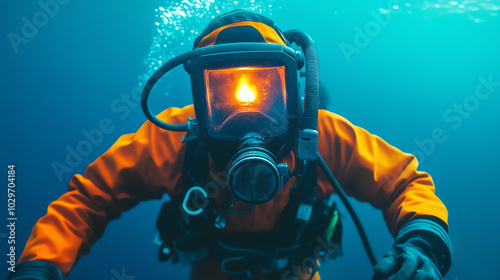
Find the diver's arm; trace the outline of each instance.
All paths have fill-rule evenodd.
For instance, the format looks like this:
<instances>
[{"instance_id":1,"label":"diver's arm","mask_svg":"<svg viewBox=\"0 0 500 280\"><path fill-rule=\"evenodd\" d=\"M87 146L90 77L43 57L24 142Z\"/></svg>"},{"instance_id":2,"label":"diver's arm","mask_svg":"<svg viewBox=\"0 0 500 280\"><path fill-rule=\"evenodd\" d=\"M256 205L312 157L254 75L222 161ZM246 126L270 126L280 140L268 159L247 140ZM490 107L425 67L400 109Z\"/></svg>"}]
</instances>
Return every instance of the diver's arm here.
<instances>
[{"instance_id":1,"label":"diver's arm","mask_svg":"<svg viewBox=\"0 0 500 280\"><path fill-rule=\"evenodd\" d=\"M347 194L361 201L367 201L377 208L382 209L385 220L390 232L401 245L411 238L402 239L397 236L412 222L422 220L421 227L418 231L406 232L407 236L421 237L427 240L431 240L432 245L439 246L444 242L441 236L446 240L448 227L447 223L448 213L446 208L436 195L433 181L428 173L417 171L418 162L414 156L404 153L387 143L379 137L353 125L345 119L330 112L320 111L319 133L324 136L320 139L319 150L329 167L337 178ZM423 230L431 222L435 230ZM448 263L442 270L444 274L449 268Z\"/></svg>"},{"instance_id":2,"label":"diver's arm","mask_svg":"<svg viewBox=\"0 0 500 280\"><path fill-rule=\"evenodd\" d=\"M371 134L365 130L352 124L342 117L326 111L320 110L320 121L318 127L320 137L319 150L327 164L341 184L347 195L354 197L360 201L367 201L377 208L382 209L385 220L392 235L396 237L401 227L411 220L420 217L431 219L447 229L448 212L444 205L435 194L435 186L428 173L417 171L418 161L413 155L405 153L390 145L378 136Z\"/></svg>"},{"instance_id":3,"label":"diver's arm","mask_svg":"<svg viewBox=\"0 0 500 280\"><path fill-rule=\"evenodd\" d=\"M49 205L47 214L40 219L33 228L31 235L19 260L20 263L36 260L44 261L56 266L65 275L69 272L76 261L82 256L88 253L91 245L102 235L109 221L119 217L123 211L130 209L140 201L155 198L160 198L167 191L171 193L180 176L182 168L182 133L162 131L148 121L135 133L121 136L112 147L87 167L84 175L76 175L70 180L68 191ZM188 117L192 117L192 107L181 109L168 109L159 116L172 123L185 121Z\"/></svg>"}]
</instances>

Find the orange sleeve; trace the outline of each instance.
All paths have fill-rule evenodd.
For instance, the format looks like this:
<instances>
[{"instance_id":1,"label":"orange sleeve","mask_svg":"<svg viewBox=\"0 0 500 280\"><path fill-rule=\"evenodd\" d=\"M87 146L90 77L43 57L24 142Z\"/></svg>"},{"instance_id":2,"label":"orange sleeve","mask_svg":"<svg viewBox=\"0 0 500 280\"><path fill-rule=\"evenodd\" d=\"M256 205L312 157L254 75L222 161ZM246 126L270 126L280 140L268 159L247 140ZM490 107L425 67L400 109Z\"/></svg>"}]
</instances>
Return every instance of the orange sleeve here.
<instances>
[{"instance_id":1,"label":"orange sleeve","mask_svg":"<svg viewBox=\"0 0 500 280\"><path fill-rule=\"evenodd\" d=\"M431 177L425 172L417 171L418 163L414 155L405 153L390 145L378 136L371 134L365 130L352 124L345 119L330 112L320 110L318 130L320 136L319 143L319 151L346 193L360 201L367 201L373 206L383 211L384 218L391 234L395 237L402 226L409 221L417 217L424 217L436 220L447 226L448 213L446 208L435 194L435 187ZM326 178L321 171L318 172L320 185L325 193L332 193L332 187L327 183Z\"/></svg>"},{"instance_id":2,"label":"orange sleeve","mask_svg":"<svg viewBox=\"0 0 500 280\"><path fill-rule=\"evenodd\" d=\"M112 147L88 166L83 175L74 175L70 181L68 191L57 200L50 204L46 214L36 223L20 258L19 262L35 260L44 260L58 267L65 276L80 257L88 253L92 244L100 238L110 220L118 218L122 212L128 210L141 201L155 198L159 200L166 191L171 194L178 191L175 186L181 176L183 156L183 146L181 137L186 133L165 131L146 121L136 133L121 136ZM159 115L160 119L177 124L186 123L188 117L194 117L194 111L192 106L188 106L182 109L172 107Z\"/></svg>"}]
</instances>

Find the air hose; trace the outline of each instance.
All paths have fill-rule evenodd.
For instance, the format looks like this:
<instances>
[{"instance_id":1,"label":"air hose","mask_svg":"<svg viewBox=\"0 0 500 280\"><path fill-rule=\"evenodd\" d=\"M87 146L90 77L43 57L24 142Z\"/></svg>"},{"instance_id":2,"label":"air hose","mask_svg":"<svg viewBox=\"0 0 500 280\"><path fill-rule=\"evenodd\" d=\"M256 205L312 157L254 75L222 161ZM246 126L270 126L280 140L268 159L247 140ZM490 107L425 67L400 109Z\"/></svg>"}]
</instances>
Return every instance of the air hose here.
<instances>
[{"instance_id":1,"label":"air hose","mask_svg":"<svg viewBox=\"0 0 500 280\"><path fill-rule=\"evenodd\" d=\"M302 129L306 129L317 130L319 103L319 68L318 57L315 45L311 37L302 31L296 30L289 30L284 33L285 37L291 42L295 43L302 48L305 55L306 77L306 81L304 101L304 110L302 122Z\"/></svg>"},{"instance_id":2,"label":"air hose","mask_svg":"<svg viewBox=\"0 0 500 280\"><path fill-rule=\"evenodd\" d=\"M372 267L376 265L377 262L370 244L368 238L359 218L348 200L346 195L342 188L332 173L329 169L326 163L318 152L317 157L317 161L328 180L341 200L351 216L359 233L361 239L365 250L372 265Z\"/></svg>"}]
</instances>

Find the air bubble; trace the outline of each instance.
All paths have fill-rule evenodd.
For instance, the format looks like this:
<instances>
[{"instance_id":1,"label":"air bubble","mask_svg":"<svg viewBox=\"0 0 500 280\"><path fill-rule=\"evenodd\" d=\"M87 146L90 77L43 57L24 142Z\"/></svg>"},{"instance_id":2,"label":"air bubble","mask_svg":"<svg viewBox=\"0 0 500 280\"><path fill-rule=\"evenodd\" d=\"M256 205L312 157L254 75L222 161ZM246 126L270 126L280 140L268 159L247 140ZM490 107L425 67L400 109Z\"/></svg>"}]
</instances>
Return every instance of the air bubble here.
<instances>
[{"instance_id":1,"label":"air bubble","mask_svg":"<svg viewBox=\"0 0 500 280\"><path fill-rule=\"evenodd\" d=\"M210 0L188 0L174 1L167 1L164 5L155 9L155 18L163 19L153 22L158 36L153 36L152 44L147 57L144 62L146 66L146 73L139 76L139 81L142 83L148 79L163 61L167 61L180 54L186 51L186 46L191 45L193 41L200 33L204 26L212 19L221 14L240 8L261 13L268 16L273 14L273 11L283 8L278 4L283 2L283 0L271 0L264 4L260 4L254 0L243 1L239 0L224 1L224 4Z\"/></svg>"}]
</instances>

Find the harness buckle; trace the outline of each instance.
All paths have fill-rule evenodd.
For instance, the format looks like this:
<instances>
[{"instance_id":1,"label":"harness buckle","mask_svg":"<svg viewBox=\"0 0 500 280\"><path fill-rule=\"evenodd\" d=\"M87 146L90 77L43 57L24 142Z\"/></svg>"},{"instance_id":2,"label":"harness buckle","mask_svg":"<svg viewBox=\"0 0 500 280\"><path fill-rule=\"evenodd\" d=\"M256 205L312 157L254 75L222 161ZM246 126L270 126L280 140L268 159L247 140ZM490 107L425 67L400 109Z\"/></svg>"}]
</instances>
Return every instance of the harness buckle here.
<instances>
[{"instance_id":1,"label":"harness buckle","mask_svg":"<svg viewBox=\"0 0 500 280\"><path fill-rule=\"evenodd\" d=\"M207 194L205 190L198 186L193 186L195 187L190 188L186 194L182 204L182 207L185 212L190 215L198 215L202 213L205 208L209 203ZM200 198L202 203L200 205Z\"/></svg>"}]
</instances>

